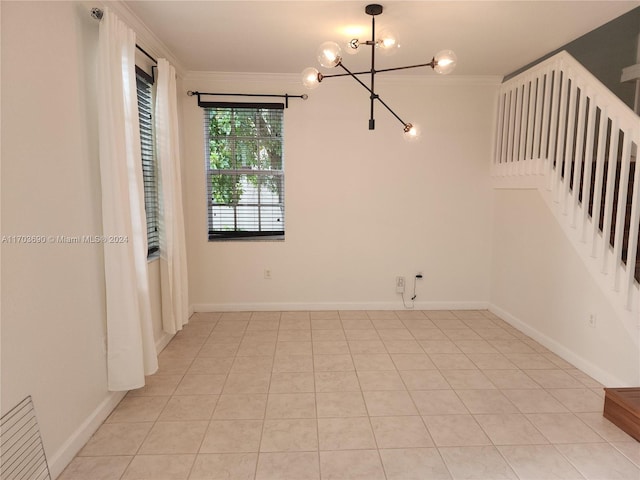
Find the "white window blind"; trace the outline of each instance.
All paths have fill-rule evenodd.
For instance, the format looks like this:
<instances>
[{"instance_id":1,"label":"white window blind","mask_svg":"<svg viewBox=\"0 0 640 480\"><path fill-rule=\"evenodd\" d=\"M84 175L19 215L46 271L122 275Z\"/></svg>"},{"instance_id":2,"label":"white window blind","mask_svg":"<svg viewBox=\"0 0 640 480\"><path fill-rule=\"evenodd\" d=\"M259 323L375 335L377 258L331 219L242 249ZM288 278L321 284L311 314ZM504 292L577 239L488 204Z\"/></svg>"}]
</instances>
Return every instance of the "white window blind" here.
<instances>
[{"instance_id":1,"label":"white window blind","mask_svg":"<svg viewBox=\"0 0 640 480\"><path fill-rule=\"evenodd\" d=\"M283 145L283 104L264 103L252 104L216 102L200 103L204 110L205 159L207 183L208 229L209 240L238 239L283 239L285 231Z\"/></svg>"}]
</instances>

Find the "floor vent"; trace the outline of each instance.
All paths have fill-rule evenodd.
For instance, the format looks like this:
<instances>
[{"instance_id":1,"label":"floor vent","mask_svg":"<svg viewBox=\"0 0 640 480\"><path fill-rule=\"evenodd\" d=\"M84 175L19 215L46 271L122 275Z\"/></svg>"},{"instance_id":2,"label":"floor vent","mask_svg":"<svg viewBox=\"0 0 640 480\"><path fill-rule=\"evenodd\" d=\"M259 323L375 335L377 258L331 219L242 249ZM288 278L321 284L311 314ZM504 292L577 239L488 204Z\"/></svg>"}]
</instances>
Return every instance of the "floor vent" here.
<instances>
[{"instance_id":1,"label":"floor vent","mask_svg":"<svg viewBox=\"0 0 640 480\"><path fill-rule=\"evenodd\" d=\"M1 454L0 479L5 480L51 480L50 474L31 396L28 396L0 418L0 450Z\"/></svg>"}]
</instances>

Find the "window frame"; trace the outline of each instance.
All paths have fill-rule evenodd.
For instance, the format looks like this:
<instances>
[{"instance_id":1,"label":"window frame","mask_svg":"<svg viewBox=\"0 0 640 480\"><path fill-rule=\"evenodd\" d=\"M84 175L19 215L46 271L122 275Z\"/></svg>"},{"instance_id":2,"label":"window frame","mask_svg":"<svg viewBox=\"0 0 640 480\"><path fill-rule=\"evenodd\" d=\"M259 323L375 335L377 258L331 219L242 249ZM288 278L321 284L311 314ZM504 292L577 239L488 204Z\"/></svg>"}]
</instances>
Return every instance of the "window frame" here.
<instances>
[{"instance_id":1,"label":"window frame","mask_svg":"<svg viewBox=\"0 0 640 480\"><path fill-rule=\"evenodd\" d=\"M284 104L280 103L207 102L199 102L199 106L203 109L204 150L206 190L207 200L206 204L207 214L207 237L209 242L224 241L261 241L270 240L281 241L285 239L285 176L284 153ZM229 109L233 111L241 111L243 115L252 114L257 115L260 109L278 111L278 119L279 130L272 135L255 135L247 136L230 134L226 136L233 145L239 140L244 141L249 139L279 141L279 159L280 169L238 168L222 168L216 169L211 167L211 141L215 139L220 140L223 136L214 137L210 133L211 111L217 109ZM235 203L234 208L234 219L239 208L245 207L256 208L257 214L246 218L257 219L259 226L257 230L239 230L236 223L233 230L225 230L215 229L213 222L214 214L213 209L216 205L225 206L224 204L216 203L213 198L213 177L227 175L231 177L254 176L260 178L277 179L279 201L276 203L262 202L260 193L263 183L258 180L258 200L250 203ZM277 230L262 229L261 222L262 208L279 208L281 212L277 222L281 222L282 228Z\"/></svg>"},{"instance_id":2,"label":"window frame","mask_svg":"<svg viewBox=\"0 0 640 480\"><path fill-rule=\"evenodd\" d=\"M147 255L148 261L157 258L160 249L159 240L159 229L158 168L156 155L155 110L155 99L154 78L142 69L136 65L135 69L136 77L136 89L139 119L141 150L141 165L143 176L145 211L148 250ZM146 105L141 105L141 82L149 94ZM148 110L148 116L143 118L145 106Z\"/></svg>"}]
</instances>

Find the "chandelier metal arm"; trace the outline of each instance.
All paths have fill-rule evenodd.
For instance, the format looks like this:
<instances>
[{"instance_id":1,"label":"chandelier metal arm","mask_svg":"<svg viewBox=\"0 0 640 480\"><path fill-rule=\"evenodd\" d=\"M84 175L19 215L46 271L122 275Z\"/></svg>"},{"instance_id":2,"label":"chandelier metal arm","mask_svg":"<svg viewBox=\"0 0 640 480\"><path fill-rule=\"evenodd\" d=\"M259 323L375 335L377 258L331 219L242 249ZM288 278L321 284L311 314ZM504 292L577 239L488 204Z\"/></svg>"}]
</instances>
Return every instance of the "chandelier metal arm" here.
<instances>
[{"instance_id":1,"label":"chandelier metal arm","mask_svg":"<svg viewBox=\"0 0 640 480\"><path fill-rule=\"evenodd\" d=\"M370 93L371 97L372 105L376 99L406 128L408 124L401 119L380 97L379 95L374 92L374 91L358 78L355 75L357 74L352 72L340 62L337 66L339 66L344 69L348 73L340 75L345 76L350 76L355 79L358 83ZM370 125L373 120L373 114L370 120Z\"/></svg>"},{"instance_id":2,"label":"chandelier metal arm","mask_svg":"<svg viewBox=\"0 0 640 480\"><path fill-rule=\"evenodd\" d=\"M422 67L429 67L434 68L436 64L435 59L432 59L432 61L428 63L423 64L419 64L407 66L389 68L376 70L376 73L388 72L392 71L396 71L400 70L417 68Z\"/></svg>"},{"instance_id":3,"label":"chandelier metal arm","mask_svg":"<svg viewBox=\"0 0 640 480\"><path fill-rule=\"evenodd\" d=\"M374 112L375 98L378 96L374 93L375 91L375 76L376 72L375 67L375 43L376 39L375 34L376 33L375 26L375 15L381 13L381 7L379 13L376 7L376 11L371 13L371 21L372 25L371 30L371 47L371 72L370 81L371 85L370 108L369 130L375 130L375 125Z\"/></svg>"},{"instance_id":4,"label":"chandelier metal arm","mask_svg":"<svg viewBox=\"0 0 640 480\"><path fill-rule=\"evenodd\" d=\"M380 73L400 70L417 68L424 67L429 67L434 68L436 64L435 59L432 59L432 61L428 63L412 65L408 66L396 67L375 70L375 74ZM352 72L348 73L336 74L323 74L322 77L323 78L341 77L353 75L367 75L371 73L371 69L366 71Z\"/></svg>"},{"instance_id":5,"label":"chandelier metal arm","mask_svg":"<svg viewBox=\"0 0 640 480\"><path fill-rule=\"evenodd\" d=\"M373 79L374 73L371 74L371 89L361 80L357 77L346 67L341 63L343 62L338 62L338 66L343 68L347 73L352 78L361 85L371 94L369 97L371 100L371 114L369 118L369 130L374 130L376 123L375 119L373 117L373 111L374 101L378 96L373 89Z\"/></svg>"},{"instance_id":6,"label":"chandelier metal arm","mask_svg":"<svg viewBox=\"0 0 640 480\"><path fill-rule=\"evenodd\" d=\"M415 139L418 134L418 128L410 123L407 123L384 102L375 91L375 77L377 73L391 72L424 67L431 67L437 74L449 74L455 66L457 61L456 55L451 50L442 50L433 57L430 62L382 69L376 70L376 49L381 48L383 52L390 53L395 48L399 47L398 41L393 32L387 32L382 39L376 39L376 21L375 17L383 12L382 4L370 4L365 7L365 13L371 16L371 40L364 41L354 38L348 43L347 48L356 50L365 45L371 47L371 66L369 70L352 72L342 63L341 48L337 43L330 41L322 43L319 48L317 57L320 65L326 68L340 67L347 73L324 74L319 72L316 68L308 67L303 72L303 84L310 89L316 88L325 78L341 77L350 76L369 92L370 104L369 130L375 130L374 108L376 99L403 125L406 139ZM361 75L369 75L369 86L357 77Z\"/></svg>"},{"instance_id":7,"label":"chandelier metal arm","mask_svg":"<svg viewBox=\"0 0 640 480\"><path fill-rule=\"evenodd\" d=\"M407 127L408 123L404 122L384 101L377 95L376 94L376 98L396 119L405 127Z\"/></svg>"},{"instance_id":8,"label":"chandelier metal arm","mask_svg":"<svg viewBox=\"0 0 640 480\"><path fill-rule=\"evenodd\" d=\"M324 76L323 78L337 76L350 76L353 78L364 88L372 95L375 95L374 91L368 86L358 78L355 76L359 73L354 73L349 70L342 62L340 62L336 65L338 66L345 70L348 73L342 74ZM366 73L371 73L369 72L363 72Z\"/></svg>"},{"instance_id":9,"label":"chandelier metal arm","mask_svg":"<svg viewBox=\"0 0 640 480\"><path fill-rule=\"evenodd\" d=\"M353 72L348 73L336 74L330 74L324 75L324 73L322 78L340 77L358 75L368 75L372 72L369 70L365 71Z\"/></svg>"}]
</instances>

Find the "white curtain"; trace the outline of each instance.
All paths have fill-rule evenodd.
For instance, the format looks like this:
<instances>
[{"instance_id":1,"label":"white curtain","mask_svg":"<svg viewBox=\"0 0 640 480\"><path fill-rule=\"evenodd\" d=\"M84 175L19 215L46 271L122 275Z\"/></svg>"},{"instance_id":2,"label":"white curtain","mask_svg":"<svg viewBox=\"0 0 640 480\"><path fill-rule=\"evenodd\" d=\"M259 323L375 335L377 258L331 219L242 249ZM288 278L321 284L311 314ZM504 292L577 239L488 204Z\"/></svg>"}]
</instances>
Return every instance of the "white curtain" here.
<instances>
[{"instance_id":1,"label":"white curtain","mask_svg":"<svg viewBox=\"0 0 640 480\"><path fill-rule=\"evenodd\" d=\"M135 74L135 33L106 8L99 27L98 90L100 160L104 246L107 322L108 389L112 391L121 391L142 387L145 382L144 376L155 372L158 366L151 319L147 264L147 245L138 114ZM125 238L125 242L110 242L110 235Z\"/></svg>"},{"instance_id":2,"label":"white curtain","mask_svg":"<svg viewBox=\"0 0 640 480\"><path fill-rule=\"evenodd\" d=\"M156 149L159 177L159 224L160 262L163 329L168 333L173 334L180 330L188 320L188 301L186 252L181 180L176 81L175 68L166 59L158 59L158 72L156 96Z\"/></svg>"}]
</instances>

